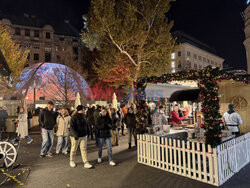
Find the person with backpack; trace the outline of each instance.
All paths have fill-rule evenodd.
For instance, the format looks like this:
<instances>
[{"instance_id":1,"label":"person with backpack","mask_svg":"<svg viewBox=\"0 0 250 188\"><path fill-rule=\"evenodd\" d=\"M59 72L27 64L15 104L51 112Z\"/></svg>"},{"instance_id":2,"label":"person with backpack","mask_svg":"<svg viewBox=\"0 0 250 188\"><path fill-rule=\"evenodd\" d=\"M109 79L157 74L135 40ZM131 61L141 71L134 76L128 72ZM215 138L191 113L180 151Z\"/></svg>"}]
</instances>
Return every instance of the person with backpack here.
<instances>
[{"instance_id":1,"label":"person with backpack","mask_svg":"<svg viewBox=\"0 0 250 188\"><path fill-rule=\"evenodd\" d=\"M62 109L61 107L60 114L58 116L56 121L57 125L57 130L56 134L58 138L56 149L56 154L59 154L61 150L63 154L67 155L68 153L68 145L69 135L70 123L71 117L69 115L67 108L63 107Z\"/></svg>"},{"instance_id":2,"label":"person with backpack","mask_svg":"<svg viewBox=\"0 0 250 188\"><path fill-rule=\"evenodd\" d=\"M85 110L83 106L82 105L78 105L77 107L77 111L72 117L70 123L70 138L71 142L70 161L70 167L74 168L75 166L76 168L75 160L76 152L80 144L80 148L83 164L84 162L84 168L90 169L93 166L88 162L87 155L87 138L89 134L89 128L85 119L85 115L84 117Z\"/></svg>"},{"instance_id":3,"label":"person with backpack","mask_svg":"<svg viewBox=\"0 0 250 188\"><path fill-rule=\"evenodd\" d=\"M223 118L227 129L233 132L236 136L240 136L240 132L239 125L243 123L241 117L239 113L238 115L238 113L234 111L234 106L233 104L229 104L228 107L229 110L228 111L224 113Z\"/></svg>"},{"instance_id":4,"label":"person with backpack","mask_svg":"<svg viewBox=\"0 0 250 188\"><path fill-rule=\"evenodd\" d=\"M109 161L109 163L111 166L115 166L117 164L113 161L112 152L112 142L111 131L113 127L111 118L110 117L106 109L102 109L100 117L98 119L97 127L98 133L97 131L98 143L98 163L101 163L102 161L102 151L104 143L106 142L107 149Z\"/></svg>"}]
</instances>

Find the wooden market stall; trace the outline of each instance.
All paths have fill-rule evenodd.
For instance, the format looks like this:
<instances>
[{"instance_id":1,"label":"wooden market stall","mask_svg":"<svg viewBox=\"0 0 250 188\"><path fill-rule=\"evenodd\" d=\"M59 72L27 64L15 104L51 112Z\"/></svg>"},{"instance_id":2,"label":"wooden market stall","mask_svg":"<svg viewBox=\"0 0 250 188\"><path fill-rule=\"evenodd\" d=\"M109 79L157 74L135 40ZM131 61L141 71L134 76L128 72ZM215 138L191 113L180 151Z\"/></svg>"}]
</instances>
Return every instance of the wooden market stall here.
<instances>
[{"instance_id":1,"label":"wooden market stall","mask_svg":"<svg viewBox=\"0 0 250 188\"><path fill-rule=\"evenodd\" d=\"M250 75L237 75L225 73L217 68L213 68L209 66L202 70L196 70L184 71L172 74L165 74L159 77L146 77L139 80L136 86L138 90L143 91L148 83L168 83L174 80L180 81L187 80L196 80L200 89L199 96L201 104L201 112L204 118L203 124L194 127L205 130L203 139L199 138L194 139L188 136L184 138L180 136L176 138L174 135L184 132L190 132L189 128L180 130L173 129L168 132L160 134L147 134L145 130L147 123L147 108L145 104L145 94L142 92L138 93L136 102L137 106L137 133L138 145L137 149L138 155L138 162L147 165L187 177L213 185L220 186L250 162L250 133L244 134L235 138L229 137L227 133L224 140L222 130L222 115L226 110L228 103L232 103L241 109L241 113L246 123L242 131L246 133L249 124L247 119L248 109ZM225 82L238 82L234 91L233 87L226 85L223 80L228 80Z\"/></svg>"}]
</instances>

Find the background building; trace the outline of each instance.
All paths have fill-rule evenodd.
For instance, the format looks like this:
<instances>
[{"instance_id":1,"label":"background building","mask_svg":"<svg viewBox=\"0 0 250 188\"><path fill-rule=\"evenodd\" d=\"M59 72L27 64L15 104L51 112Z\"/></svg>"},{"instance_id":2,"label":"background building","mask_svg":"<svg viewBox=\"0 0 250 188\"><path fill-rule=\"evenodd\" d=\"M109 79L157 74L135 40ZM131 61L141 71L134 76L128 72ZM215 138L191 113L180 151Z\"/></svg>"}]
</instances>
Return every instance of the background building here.
<instances>
[{"instance_id":1,"label":"background building","mask_svg":"<svg viewBox=\"0 0 250 188\"><path fill-rule=\"evenodd\" d=\"M248 5L243 15L243 16L245 23L245 36L246 40L244 41L245 49L246 49L247 63L248 74L250 74L250 7L249 2L248 0Z\"/></svg>"},{"instance_id":2,"label":"background building","mask_svg":"<svg viewBox=\"0 0 250 188\"><path fill-rule=\"evenodd\" d=\"M207 66L211 65L213 67L218 67L223 70L223 65L224 59L218 56L215 49L212 48L192 37L182 32L178 31L172 34L177 40L178 46L179 44L178 50L174 53L172 53L172 60L171 64L172 72L177 72L182 70L193 69L197 70L198 69L202 69Z\"/></svg>"},{"instance_id":3,"label":"background building","mask_svg":"<svg viewBox=\"0 0 250 188\"><path fill-rule=\"evenodd\" d=\"M81 61L81 46L82 48L79 32L72 26L68 20L52 23L52 19L50 20L51 24L43 20L39 19L34 15L25 14L22 16L7 15L0 12L0 23L9 26L14 40L19 44L21 48L27 48L31 51L28 57L28 63L29 65L40 62L49 62L60 63L66 54L72 57L73 60L78 62Z\"/></svg>"}]
</instances>

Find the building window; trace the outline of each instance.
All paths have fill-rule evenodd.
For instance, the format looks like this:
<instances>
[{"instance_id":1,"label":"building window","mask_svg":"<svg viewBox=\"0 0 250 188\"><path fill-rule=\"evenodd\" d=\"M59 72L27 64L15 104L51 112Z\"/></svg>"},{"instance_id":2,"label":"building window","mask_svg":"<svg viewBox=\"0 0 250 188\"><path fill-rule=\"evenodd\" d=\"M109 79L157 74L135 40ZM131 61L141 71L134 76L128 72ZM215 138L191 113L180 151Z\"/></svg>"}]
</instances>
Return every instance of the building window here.
<instances>
[{"instance_id":1,"label":"building window","mask_svg":"<svg viewBox=\"0 0 250 188\"><path fill-rule=\"evenodd\" d=\"M206 58L203 57L203 62L206 62Z\"/></svg>"},{"instance_id":2,"label":"building window","mask_svg":"<svg viewBox=\"0 0 250 188\"><path fill-rule=\"evenodd\" d=\"M39 39L39 30L35 30L34 33L34 37L38 37Z\"/></svg>"},{"instance_id":3,"label":"building window","mask_svg":"<svg viewBox=\"0 0 250 188\"><path fill-rule=\"evenodd\" d=\"M201 60L201 56L198 56L198 59Z\"/></svg>"},{"instance_id":4,"label":"building window","mask_svg":"<svg viewBox=\"0 0 250 188\"><path fill-rule=\"evenodd\" d=\"M51 38L50 33L51 32L46 32L46 39L50 39Z\"/></svg>"},{"instance_id":5,"label":"building window","mask_svg":"<svg viewBox=\"0 0 250 188\"><path fill-rule=\"evenodd\" d=\"M40 49L40 48L39 44L35 44L37 45L34 45L34 49Z\"/></svg>"},{"instance_id":6,"label":"building window","mask_svg":"<svg viewBox=\"0 0 250 188\"><path fill-rule=\"evenodd\" d=\"M26 48L30 48L31 44L29 43L25 43L24 46Z\"/></svg>"},{"instance_id":7,"label":"building window","mask_svg":"<svg viewBox=\"0 0 250 188\"><path fill-rule=\"evenodd\" d=\"M60 41L64 41L64 38L62 37L59 38Z\"/></svg>"},{"instance_id":8,"label":"building window","mask_svg":"<svg viewBox=\"0 0 250 188\"><path fill-rule=\"evenodd\" d=\"M181 55L181 51L179 51L178 54L179 58Z\"/></svg>"},{"instance_id":9,"label":"building window","mask_svg":"<svg viewBox=\"0 0 250 188\"><path fill-rule=\"evenodd\" d=\"M210 60L208 59L207 58L207 63L211 64L210 63Z\"/></svg>"},{"instance_id":10,"label":"building window","mask_svg":"<svg viewBox=\"0 0 250 188\"><path fill-rule=\"evenodd\" d=\"M194 59L197 59L197 55L195 54L193 55Z\"/></svg>"},{"instance_id":11,"label":"building window","mask_svg":"<svg viewBox=\"0 0 250 188\"><path fill-rule=\"evenodd\" d=\"M194 64L194 69L197 70L197 64Z\"/></svg>"},{"instance_id":12,"label":"building window","mask_svg":"<svg viewBox=\"0 0 250 188\"><path fill-rule=\"evenodd\" d=\"M179 60L178 68L182 68L181 62Z\"/></svg>"},{"instance_id":13,"label":"building window","mask_svg":"<svg viewBox=\"0 0 250 188\"><path fill-rule=\"evenodd\" d=\"M45 55L45 62L51 62L51 53L50 52L46 52Z\"/></svg>"},{"instance_id":14,"label":"building window","mask_svg":"<svg viewBox=\"0 0 250 188\"><path fill-rule=\"evenodd\" d=\"M35 61L39 61L39 54L35 53L34 55L34 59Z\"/></svg>"},{"instance_id":15,"label":"building window","mask_svg":"<svg viewBox=\"0 0 250 188\"><path fill-rule=\"evenodd\" d=\"M45 52L51 52L53 50L49 47L45 47Z\"/></svg>"},{"instance_id":16,"label":"building window","mask_svg":"<svg viewBox=\"0 0 250 188\"><path fill-rule=\"evenodd\" d=\"M15 35L21 35L21 33L20 28L15 28Z\"/></svg>"},{"instance_id":17,"label":"building window","mask_svg":"<svg viewBox=\"0 0 250 188\"><path fill-rule=\"evenodd\" d=\"M73 42L78 42L78 40L76 39L72 39Z\"/></svg>"},{"instance_id":18,"label":"building window","mask_svg":"<svg viewBox=\"0 0 250 188\"><path fill-rule=\"evenodd\" d=\"M73 50L74 55L78 55L78 47L74 47L72 48Z\"/></svg>"},{"instance_id":19,"label":"building window","mask_svg":"<svg viewBox=\"0 0 250 188\"><path fill-rule=\"evenodd\" d=\"M211 64L214 65L214 61L211 61Z\"/></svg>"},{"instance_id":20,"label":"building window","mask_svg":"<svg viewBox=\"0 0 250 188\"><path fill-rule=\"evenodd\" d=\"M188 50L187 52L187 56L189 56L190 58L191 54Z\"/></svg>"},{"instance_id":21,"label":"building window","mask_svg":"<svg viewBox=\"0 0 250 188\"><path fill-rule=\"evenodd\" d=\"M57 56L57 60L58 62L62 59L61 58L58 54Z\"/></svg>"},{"instance_id":22,"label":"building window","mask_svg":"<svg viewBox=\"0 0 250 188\"><path fill-rule=\"evenodd\" d=\"M199 69L202 69L202 65L199 65Z\"/></svg>"},{"instance_id":23,"label":"building window","mask_svg":"<svg viewBox=\"0 0 250 188\"><path fill-rule=\"evenodd\" d=\"M30 36L30 30L29 29L25 29L25 36Z\"/></svg>"}]
</instances>

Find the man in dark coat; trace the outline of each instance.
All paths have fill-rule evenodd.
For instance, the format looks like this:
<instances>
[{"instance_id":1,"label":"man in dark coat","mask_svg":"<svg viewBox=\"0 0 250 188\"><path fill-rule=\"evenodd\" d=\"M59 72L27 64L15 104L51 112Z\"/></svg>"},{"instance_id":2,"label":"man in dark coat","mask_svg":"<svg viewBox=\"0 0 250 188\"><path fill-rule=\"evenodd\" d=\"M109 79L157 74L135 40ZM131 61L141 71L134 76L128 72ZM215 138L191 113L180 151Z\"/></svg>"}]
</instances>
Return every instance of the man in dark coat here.
<instances>
[{"instance_id":1,"label":"man in dark coat","mask_svg":"<svg viewBox=\"0 0 250 188\"><path fill-rule=\"evenodd\" d=\"M92 168L92 167L91 163L90 165L87 159L87 137L89 134L89 128L87 124L86 120L84 116L85 110L83 106L82 105L78 105L77 108L77 113L71 118L70 127L70 136L71 144L70 161L70 165L72 168L76 167L75 161L76 151L77 151L79 144L82 157L82 159L84 164L84 168Z\"/></svg>"},{"instance_id":2,"label":"man in dark coat","mask_svg":"<svg viewBox=\"0 0 250 188\"><path fill-rule=\"evenodd\" d=\"M94 117L95 107L91 105L90 105L87 112L87 125L88 123L90 134L92 140L93 138L93 134L94 130L92 129L94 129L95 121Z\"/></svg>"},{"instance_id":3,"label":"man in dark coat","mask_svg":"<svg viewBox=\"0 0 250 188\"><path fill-rule=\"evenodd\" d=\"M4 131L5 133L6 131L6 119L8 118L8 114L6 110L7 110L6 106L3 106L0 110L0 132Z\"/></svg>"},{"instance_id":4,"label":"man in dark coat","mask_svg":"<svg viewBox=\"0 0 250 188\"><path fill-rule=\"evenodd\" d=\"M54 135L53 130L56 124L57 113L53 111L53 109L54 105L52 101L49 101L46 108L41 111L39 115L39 124L41 128L42 140L42 146L40 154L40 157L46 157L44 156L52 157L52 153L51 151L53 144Z\"/></svg>"},{"instance_id":5,"label":"man in dark coat","mask_svg":"<svg viewBox=\"0 0 250 188\"><path fill-rule=\"evenodd\" d=\"M109 159L109 163L111 166L115 166L116 164L113 162L112 157L112 144L111 129L113 128L112 121L110 117L105 109L103 109L99 118L98 119L97 127L98 131L97 133L98 141L98 163L101 163L102 161L102 149L105 142L106 142L107 150Z\"/></svg>"},{"instance_id":6,"label":"man in dark coat","mask_svg":"<svg viewBox=\"0 0 250 188\"><path fill-rule=\"evenodd\" d=\"M134 113L133 108L129 108L128 113L125 115L124 120L124 121L127 127L128 137L129 150L130 149L131 149L132 134L134 136L135 146L137 146L136 128L136 117Z\"/></svg>"}]
</instances>

